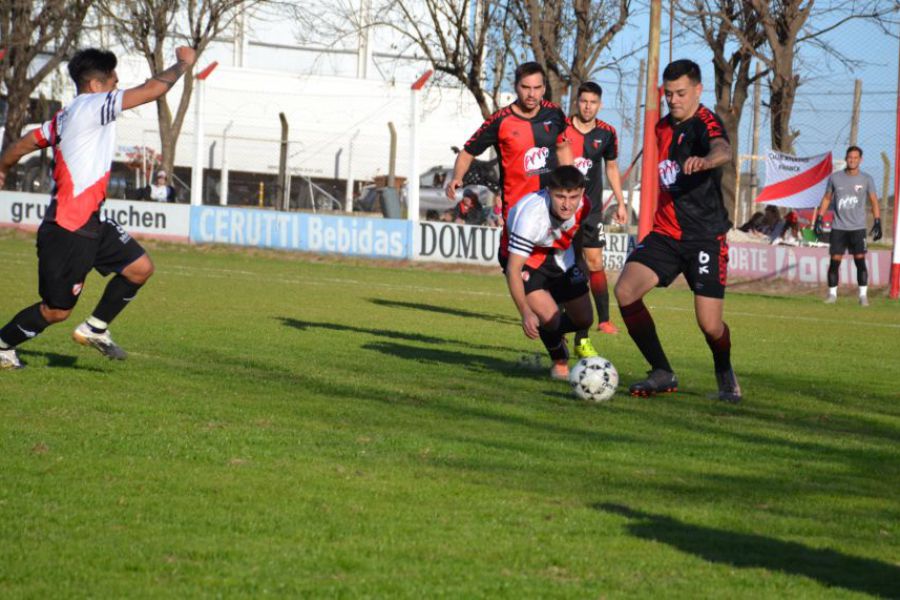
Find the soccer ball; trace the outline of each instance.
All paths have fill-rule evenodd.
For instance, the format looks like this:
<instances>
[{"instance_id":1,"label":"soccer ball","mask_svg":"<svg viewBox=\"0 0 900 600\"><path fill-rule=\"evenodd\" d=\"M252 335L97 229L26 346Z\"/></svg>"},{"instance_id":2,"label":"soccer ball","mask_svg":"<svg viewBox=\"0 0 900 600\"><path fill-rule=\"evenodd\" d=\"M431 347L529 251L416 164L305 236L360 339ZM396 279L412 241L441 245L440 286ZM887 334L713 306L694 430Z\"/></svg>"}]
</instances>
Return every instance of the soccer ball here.
<instances>
[{"instance_id":1,"label":"soccer ball","mask_svg":"<svg viewBox=\"0 0 900 600\"><path fill-rule=\"evenodd\" d=\"M581 359L570 372L569 381L575 395L580 399L598 402L609 400L615 393L619 380L618 372L612 363L608 360L599 356Z\"/></svg>"}]
</instances>

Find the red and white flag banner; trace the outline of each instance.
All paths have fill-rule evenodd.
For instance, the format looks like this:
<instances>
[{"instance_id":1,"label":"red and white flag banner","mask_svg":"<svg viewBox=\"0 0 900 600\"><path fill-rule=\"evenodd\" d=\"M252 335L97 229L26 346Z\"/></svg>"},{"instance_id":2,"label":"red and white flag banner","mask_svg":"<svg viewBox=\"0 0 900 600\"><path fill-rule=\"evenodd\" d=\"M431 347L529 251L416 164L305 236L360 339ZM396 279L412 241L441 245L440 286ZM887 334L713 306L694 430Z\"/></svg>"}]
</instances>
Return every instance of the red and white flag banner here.
<instances>
[{"instance_id":1,"label":"red and white flag banner","mask_svg":"<svg viewBox=\"0 0 900 600\"><path fill-rule=\"evenodd\" d=\"M827 181L833 170L831 152L809 157L798 157L771 150L767 153L766 166L766 184L754 202L798 209L813 208L819 205L825 192Z\"/></svg>"}]
</instances>

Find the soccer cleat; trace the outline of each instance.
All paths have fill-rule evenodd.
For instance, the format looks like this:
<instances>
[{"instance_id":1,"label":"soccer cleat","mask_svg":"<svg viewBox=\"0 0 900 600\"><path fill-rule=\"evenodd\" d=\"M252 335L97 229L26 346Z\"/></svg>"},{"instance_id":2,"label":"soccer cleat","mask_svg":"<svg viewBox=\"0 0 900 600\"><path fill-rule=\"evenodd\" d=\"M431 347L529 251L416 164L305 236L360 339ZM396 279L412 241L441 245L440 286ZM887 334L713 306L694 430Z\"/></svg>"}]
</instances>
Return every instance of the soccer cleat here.
<instances>
[{"instance_id":1,"label":"soccer cleat","mask_svg":"<svg viewBox=\"0 0 900 600\"><path fill-rule=\"evenodd\" d=\"M95 348L108 358L112 360L125 360L127 357L127 353L113 341L108 330L101 333L94 332L86 323L83 323L74 330L72 336L75 342L85 346L90 346Z\"/></svg>"},{"instance_id":2,"label":"soccer cleat","mask_svg":"<svg viewBox=\"0 0 900 600\"><path fill-rule=\"evenodd\" d=\"M550 377L555 380L562 381L568 381L569 373L568 360L561 360L559 361L554 361L554 363L550 370Z\"/></svg>"},{"instance_id":3,"label":"soccer cleat","mask_svg":"<svg viewBox=\"0 0 900 600\"><path fill-rule=\"evenodd\" d=\"M619 333L619 329L610 321L605 321L598 324L597 329L599 332L612 335L615 335Z\"/></svg>"},{"instance_id":4,"label":"soccer cleat","mask_svg":"<svg viewBox=\"0 0 900 600\"><path fill-rule=\"evenodd\" d=\"M862 295L860 296L859 297L859 302L860 306L867 307L869 306L869 302L867 296L868 295Z\"/></svg>"},{"instance_id":5,"label":"soccer cleat","mask_svg":"<svg viewBox=\"0 0 900 600\"><path fill-rule=\"evenodd\" d=\"M837 301L837 296L835 295L829 294L824 301L825 304L835 304Z\"/></svg>"},{"instance_id":6,"label":"soccer cleat","mask_svg":"<svg viewBox=\"0 0 900 600\"><path fill-rule=\"evenodd\" d=\"M672 392L676 392L678 384L677 379L674 373L660 369L655 369L648 372L648 378L633 384L629 387L629 392L632 396L647 397L662 393Z\"/></svg>"},{"instance_id":7,"label":"soccer cleat","mask_svg":"<svg viewBox=\"0 0 900 600\"><path fill-rule=\"evenodd\" d=\"M716 373L716 377L718 385L718 399L722 401L733 403L739 403L742 398L741 389L733 369Z\"/></svg>"},{"instance_id":8,"label":"soccer cleat","mask_svg":"<svg viewBox=\"0 0 900 600\"><path fill-rule=\"evenodd\" d=\"M15 348L9 348L0 350L0 370L11 370L24 368L24 365L20 361L17 355Z\"/></svg>"},{"instance_id":9,"label":"soccer cleat","mask_svg":"<svg viewBox=\"0 0 900 600\"><path fill-rule=\"evenodd\" d=\"M575 344L575 354L578 359L580 359L599 356L599 354L588 337L584 337Z\"/></svg>"}]
</instances>

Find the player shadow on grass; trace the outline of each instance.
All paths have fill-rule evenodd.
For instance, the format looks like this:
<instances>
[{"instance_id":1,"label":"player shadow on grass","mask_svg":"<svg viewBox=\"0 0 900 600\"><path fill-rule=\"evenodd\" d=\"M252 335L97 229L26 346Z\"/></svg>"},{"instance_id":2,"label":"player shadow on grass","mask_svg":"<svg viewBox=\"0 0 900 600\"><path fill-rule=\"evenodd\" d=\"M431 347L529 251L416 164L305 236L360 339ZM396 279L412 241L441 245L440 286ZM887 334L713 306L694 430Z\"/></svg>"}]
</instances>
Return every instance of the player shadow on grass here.
<instances>
[{"instance_id":1,"label":"player shadow on grass","mask_svg":"<svg viewBox=\"0 0 900 600\"><path fill-rule=\"evenodd\" d=\"M668 516L649 513L612 503L596 503L591 507L603 512L616 514L631 519L625 528L635 537L653 542L661 542L709 561L741 568L758 568L811 578L826 586L834 586L882 597L898 597L897 583L900 579L900 567L876 560L851 556L834 550L812 548L796 542L787 542L759 535L734 532L686 523Z\"/></svg>"},{"instance_id":2,"label":"player shadow on grass","mask_svg":"<svg viewBox=\"0 0 900 600\"><path fill-rule=\"evenodd\" d=\"M30 363L29 358L40 357L44 357L47 361L46 367L51 368L66 368L103 373L105 370L93 366L77 365L78 357L73 355L65 355L49 352L26 350L19 349L18 351L22 359L23 364L27 367Z\"/></svg>"},{"instance_id":3,"label":"player shadow on grass","mask_svg":"<svg viewBox=\"0 0 900 600\"><path fill-rule=\"evenodd\" d=\"M378 298L371 298L367 300L376 305L391 308L409 309L418 310L466 318L470 318L490 321L505 324L520 325L521 321L519 319L507 316L476 311L472 311L436 305L419 303L396 301Z\"/></svg>"},{"instance_id":4,"label":"player shadow on grass","mask_svg":"<svg viewBox=\"0 0 900 600\"><path fill-rule=\"evenodd\" d=\"M371 350L407 360L445 365L458 365L476 372L498 372L508 376L546 377L545 373L522 369L512 362L495 357L458 351L405 345L388 342L372 342L361 345L362 349Z\"/></svg>"},{"instance_id":5,"label":"player shadow on grass","mask_svg":"<svg viewBox=\"0 0 900 600\"><path fill-rule=\"evenodd\" d=\"M450 344L463 345L469 348L474 348L486 350L500 350L511 351L509 347L474 344L467 341L431 336L418 333L406 332L393 330L358 327L351 325L323 322L304 321L287 317L277 317L284 325L303 331L316 328L334 331L358 333L393 339L424 343L445 345Z\"/></svg>"}]
</instances>

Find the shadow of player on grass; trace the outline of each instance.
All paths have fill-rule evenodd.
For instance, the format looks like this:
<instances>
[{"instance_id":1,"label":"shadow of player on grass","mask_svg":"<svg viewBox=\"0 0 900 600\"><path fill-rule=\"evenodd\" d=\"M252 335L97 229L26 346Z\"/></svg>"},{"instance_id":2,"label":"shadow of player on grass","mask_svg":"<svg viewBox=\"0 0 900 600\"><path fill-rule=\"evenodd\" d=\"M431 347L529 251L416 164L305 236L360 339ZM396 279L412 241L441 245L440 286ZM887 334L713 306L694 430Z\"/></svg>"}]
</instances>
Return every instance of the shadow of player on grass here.
<instances>
[{"instance_id":1,"label":"shadow of player on grass","mask_svg":"<svg viewBox=\"0 0 900 600\"><path fill-rule=\"evenodd\" d=\"M46 352L20 349L19 352L24 364L29 367L29 362L32 367L37 366L29 360L38 357L42 357L46 359L47 363L45 366L49 368L65 368L102 373L106 370L94 366L82 365L77 364L79 357L74 355L64 355L51 352Z\"/></svg>"},{"instance_id":2,"label":"shadow of player on grass","mask_svg":"<svg viewBox=\"0 0 900 600\"><path fill-rule=\"evenodd\" d=\"M476 319L505 324L520 325L521 321L513 317L482 312L454 308L443 306L428 304L397 301L378 298L372 298L367 300L376 305L391 308L407 309L424 311L464 318Z\"/></svg>"},{"instance_id":3,"label":"shadow of player on grass","mask_svg":"<svg viewBox=\"0 0 900 600\"><path fill-rule=\"evenodd\" d=\"M834 550L811 548L800 543L783 541L758 535L733 532L685 523L671 517L635 510L623 505L608 503L597 503L591 506L597 510L623 516L631 520L626 527L631 534L638 538L667 544L682 551L696 555L708 561L743 568L760 568L813 579L826 586L835 586L876 596L891 598L900 598L900 567L876 560L850 556Z\"/></svg>"}]
</instances>

